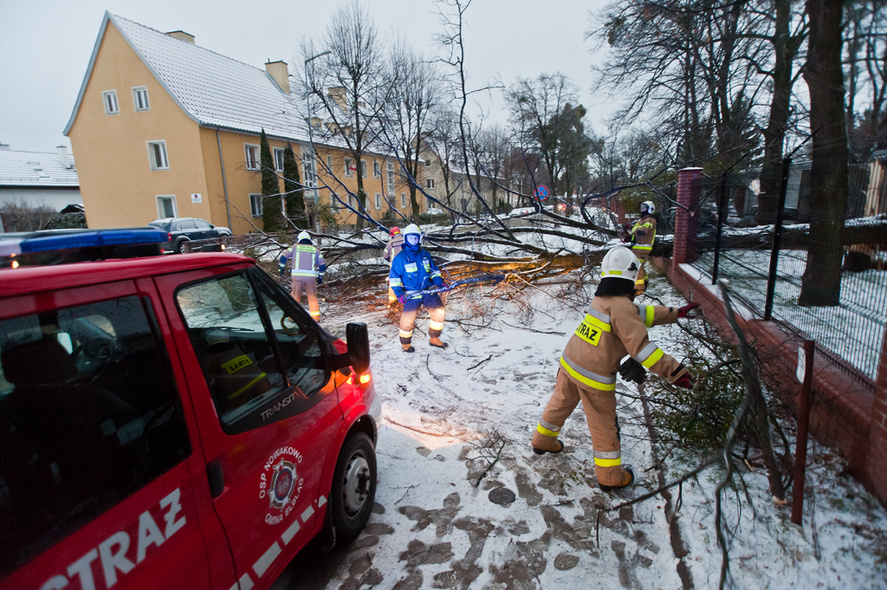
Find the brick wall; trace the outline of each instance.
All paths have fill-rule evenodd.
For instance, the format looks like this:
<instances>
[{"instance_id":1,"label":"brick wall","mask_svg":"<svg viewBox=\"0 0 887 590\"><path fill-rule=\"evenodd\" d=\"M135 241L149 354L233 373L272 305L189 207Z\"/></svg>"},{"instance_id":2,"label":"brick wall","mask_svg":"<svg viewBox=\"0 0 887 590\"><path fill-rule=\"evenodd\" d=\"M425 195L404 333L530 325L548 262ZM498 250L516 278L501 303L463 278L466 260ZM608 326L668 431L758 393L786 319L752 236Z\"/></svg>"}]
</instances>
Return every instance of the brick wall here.
<instances>
[{"instance_id":1,"label":"brick wall","mask_svg":"<svg viewBox=\"0 0 887 590\"><path fill-rule=\"evenodd\" d=\"M880 496L883 502L887 503L884 499L887 495L887 332L883 343L877 379L871 411L871 420L869 432L869 446L868 475L881 492Z\"/></svg>"},{"instance_id":2,"label":"brick wall","mask_svg":"<svg viewBox=\"0 0 887 590\"><path fill-rule=\"evenodd\" d=\"M677 200L678 205L675 216L675 232L673 256L674 262L678 264L696 260L696 244L695 240L698 218L694 214L698 205L700 189L697 181L701 176L702 168L686 168L679 171L678 177Z\"/></svg>"},{"instance_id":3,"label":"brick wall","mask_svg":"<svg viewBox=\"0 0 887 590\"><path fill-rule=\"evenodd\" d=\"M851 473L887 507L887 334L885 334L878 374L874 384L863 384L819 353L814 358L813 404L810 419L810 435L822 443L839 449L848 461ZM727 341L735 343L735 336L726 320L725 310L718 288L698 279L694 268L681 264L695 259L695 228L692 217L685 210L686 219L681 224L682 210L680 206L676 218L673 259L653 258L654 262L666 275L671 283L688 298L701 303L707 320L711 321ZM751 347L758 352L762 379L769 388L791 402L795 401L800 389L795 373L799 339L785 333L774 322L736 317L745 332ZM679 171L678 202L692 210L698 199L697 179L701 176L701 170L692 168Z\"/></svg>"}]
</instances>

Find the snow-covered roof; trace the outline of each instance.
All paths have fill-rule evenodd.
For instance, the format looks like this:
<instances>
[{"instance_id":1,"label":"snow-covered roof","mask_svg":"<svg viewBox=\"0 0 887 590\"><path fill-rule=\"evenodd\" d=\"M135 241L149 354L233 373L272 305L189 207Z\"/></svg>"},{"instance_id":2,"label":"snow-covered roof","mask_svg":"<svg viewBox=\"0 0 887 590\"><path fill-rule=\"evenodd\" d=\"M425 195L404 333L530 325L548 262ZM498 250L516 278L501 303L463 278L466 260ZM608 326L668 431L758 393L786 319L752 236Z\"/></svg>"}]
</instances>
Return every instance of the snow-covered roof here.
<instances>
[{"instance_id":1,"label":"snow-covered roof","mask_svg":"<svg viewBox=\"0 0 887 590\"><path fill-rule=\"evenodd\" d=\"M116 15L106 12L74 110L65 130L66 136L75 119L101 43L109 22L114 25L160 83L188 116L201 125L259 134L263 128L269 136L304 141L308 140L308 130L297 97L284 93L265 70L254 67Z\"/></svg>"},{"instance_id":2,"label":"snow-covered roof","mask_svg":"<svg viewBox=\"0 0 887 590\"><path fill-rule=\"evenodd\" d=\"M56 187L79 188L79 181L73 158L70 154L66 154L70 167L66 167L62 162L60 152L40 152L0 149L0 186L41 187Z\"/></svg>"}]
</instances>

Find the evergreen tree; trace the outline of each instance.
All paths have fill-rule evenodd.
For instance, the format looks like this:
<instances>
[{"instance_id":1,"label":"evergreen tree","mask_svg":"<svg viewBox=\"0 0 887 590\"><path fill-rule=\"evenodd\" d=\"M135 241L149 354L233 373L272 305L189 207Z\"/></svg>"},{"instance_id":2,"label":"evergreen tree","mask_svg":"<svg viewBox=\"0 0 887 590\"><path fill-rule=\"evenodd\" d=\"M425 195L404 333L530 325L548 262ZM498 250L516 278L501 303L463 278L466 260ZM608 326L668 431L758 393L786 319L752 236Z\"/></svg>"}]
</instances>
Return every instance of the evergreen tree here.
<instances>
[{"instance_id":1,"label":"evergreen tree","mask_svg":"<svg viewBox=\"0 0 887 590\"><path fill-rule=\"evenodd\" d=\"M304 189L301 183L298 166L295 157L291 144L288 141L284 154L284 165L283 167L286 216L298 229L307 229L309 224L305 209L304 194Z\"/></svg>"},{"instance_id":2,"label":"evergreen tree","mask_svg":"<svg viewBox=\"0 0 887 590\"><path fill-rule=\"evenodd\" d=\"M267 233L273 233L287 229L283 215L278 179L274 169L274 161L264 128L261 133L260 148L261 178L261 188L263 207L263 230Z\"/></svg>"}]
</instances>

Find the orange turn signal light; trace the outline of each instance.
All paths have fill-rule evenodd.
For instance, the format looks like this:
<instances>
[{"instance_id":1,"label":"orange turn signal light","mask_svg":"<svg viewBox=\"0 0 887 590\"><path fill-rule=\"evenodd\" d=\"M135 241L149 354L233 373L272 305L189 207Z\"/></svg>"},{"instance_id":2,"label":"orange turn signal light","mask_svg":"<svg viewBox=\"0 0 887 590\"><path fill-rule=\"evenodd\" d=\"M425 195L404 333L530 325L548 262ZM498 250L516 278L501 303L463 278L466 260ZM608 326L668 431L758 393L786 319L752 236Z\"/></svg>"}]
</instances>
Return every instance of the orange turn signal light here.
<instances>
[{"instance_id":1,"label":"orange turn signal light","mask_svg":"<svg viewBox=\"0 0 887 590\"><path fill-rule=\"evenodd\" d=\"M364 385L368 384L372 378L369 372L357 376L356 373L352 373L348 378L348 382L353 385L357 384Z\"/></svg>"}]
</instances>

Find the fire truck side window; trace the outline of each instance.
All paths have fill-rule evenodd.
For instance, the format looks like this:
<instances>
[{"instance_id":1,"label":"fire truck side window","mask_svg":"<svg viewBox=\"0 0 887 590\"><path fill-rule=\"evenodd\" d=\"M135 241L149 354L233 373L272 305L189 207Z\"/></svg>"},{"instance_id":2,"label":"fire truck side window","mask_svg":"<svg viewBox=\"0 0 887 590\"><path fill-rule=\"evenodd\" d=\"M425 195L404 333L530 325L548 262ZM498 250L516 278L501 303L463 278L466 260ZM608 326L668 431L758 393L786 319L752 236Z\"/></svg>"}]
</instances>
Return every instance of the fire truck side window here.
<instances>
[{"instance_id":1,"label":"fire truck side window","mask_svg":"<svg viewBox=\"0 0 887 590\"><path fill-rule=\"evenodd\" d=\"M140 298L133 296L0 321L0 364L3 378L0 382L0 561L0 578L85 525L190 455L187 431L166 360Z\"/></svg>"},{"instance_id":2,"label":"fire truck side window","mask_svg":"<svg viewBox=\"0 0 887 590\"><path fill-rule=\"evenodd\" d=\"M223 430L229 434L240 433L304 411L316 403L312 397L326 382L316 327L307 319L307 315L294 310L284 313L267 285L257 276L252 282L245 272L184 287L177 292L177 300L188 330L190 340L198 358L216 407Z\"/></svg>"}]
</instances>

